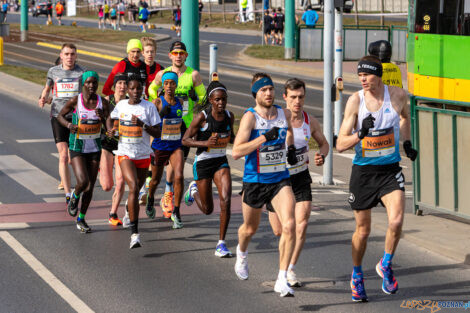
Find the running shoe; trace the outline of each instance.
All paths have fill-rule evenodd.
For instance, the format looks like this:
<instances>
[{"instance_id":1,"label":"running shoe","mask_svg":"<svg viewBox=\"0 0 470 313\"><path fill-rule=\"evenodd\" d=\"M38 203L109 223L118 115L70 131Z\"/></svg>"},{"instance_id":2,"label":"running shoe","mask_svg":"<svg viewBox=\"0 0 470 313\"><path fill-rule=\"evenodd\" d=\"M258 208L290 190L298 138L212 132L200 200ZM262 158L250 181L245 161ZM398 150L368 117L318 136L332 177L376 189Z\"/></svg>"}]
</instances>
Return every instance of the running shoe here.
<instances>
[{"instance_id":1,"label":"running shoe","mask_svg":"<svg viewBox=\"0 0 470 313\"><path fill-rule=\"evenodd\" d=\"M381 278L383 278L382 289L384 293L389 294L394 294L397 292L398 288L398 284L393 274L393 271L391 265L386 267L382 266L382 260L381 258L379 262L376 266L376 271Z\"/></svg>"},{"instance_id":2,"label":"running shoe","mask_svg":"<svg viewBox=\"0 0 470 313\"><path fill-rule=\"evenodd\" d=\"M136 233L133 233L131 236L130 245L130 249L132 249L142 247L142 245L140 241L140 234Z\"/></svg>"},{"instance_id":3,"label":"running shoe","mask_svg":"<svg viewBox=\"0 0 470 313\"><path fill-rule=\"evenodd\" d=\"M91 229L85 221L86 220L78 220L76 224L77 229L81 231L83 233L87 233L91 232Z\"/></svg>"},{"instance_id":4,"label":"running shoe","mask_svg":"<svg viewBox=\"0 0 470 313\"><path fill-rule=\"evenodd\" d=\"M74 194L72 194L71 198L70 196L70 201L68 202L67 209L70 216L74 217L77 215L78 211L78 206L80 198L75 198Z\"/></svg>"},{"instance_id":5,"label":"running shoe","mask_svg":"<svg viewBox=\"0 0 470 313\"><path fill-rule=\"evenodd\" d=\"M183 224L180 218L178 218L175 214L171 214L171 220L173 221L173 225L172 228L175 229L179 229L183 228Z\"/></svg>"},{"instance_id":6,"label":"running shoe","mask_svg":"<svg viewBox=\"0 0 470 313\"><path fill-rule=\"evenodd\" d=\"M352 292L352 301L357 302L367 302L368 300L364 285L364 282L362 276L358 278L354 278L352 274L350 285Z\"/></svg>"},{"instance_id":7,"label":"running shoe","mask_svg":"<svg viewBox=\"0 0 470 313\"><path fill-rule=\"evenodd\" d=\"M61 180L58 186L58 190L64 190L64 187L62 182Z\"/></svg>"},{"instance_id":8,"label":"running shoe","mask_svg":"<svg viewBox=\"0 0 470 313\"><path fill-rule=\"evenodd\" d=\"M279 277L276 281L274 288L274 291L278 293L280 293L280 297L294 297L294 291L293 289L289 287L287 280L280 280Z\"/></svg>"},{"instance_id":9,"label":"running shoe","mask_svg":"<svg viewBox=\"0 0 470 313\"><path fill-rule=\"evenodd\" d=\"M114 226L118 226L123 224L123 222L118 218L117 214L110 214L109 216L108 223Z\"/></svg>"},{"instance_id":10,"label":"running shoe","mask_svg":"<svg viewBox=\"0 0 470 313\"><path fill-rule=\"evenodd\" d=\"M154 204L154 198L150 198L147 194L146 207L146 212L147 216L151 219L154 219L156 214Z\"/></svg>"},{"instance_id":11,"label":"running shoe","mask_svg":"<svg viewBox=\"0 0 470 313\"><path fill-rule=\"evenodd\" d=\"M287 273L287 281L290 287L300 287L302 286L301 282L297 279L295 272L292 270L288 270Z\"/></svg>"},{"instance_id":12,"label":"running shoe","mask_svg":"<svg viewBox=\"0 0 470 313\"><path fill-rule=\"evenodd\" d=\"M138 200L139 198L139 203L140 205L144 205L148 202L145 201L147 201L147 197L148 195L146 191L144 192L145 191L140 191L139 194Z\"/></svg>"},{"instance_id":13,"label":"running shoe","mask_svg":"<svg viewBox=\"0 0 470 313\"><path fill-rule=\"evenodd\" d=\"M127 200L126 203L125 208L126 206L126 211L124 216L122 220L123 228L127 228L130 227L130 220L128 210Z\"/></svg>"},{"instance_id":14,"label":"running shoe","mask_svg":"<svg viewBox=\"0 0 470 313\"><path fill-rule=\"evenodd\" d=\"M193 204L194 200L194 199L191 195L194 193L192 192L197 192L197 185L195 181L192 181L189 185L187 190L184 195L184 199L185 203L187 206L191 206Z\"/></svg>"},{"instance_id":15,"label":"running shoe","mask_svg":"<svg viewBox=\"0 0 470 313\"><path fill-rule=\"evenodd\" d=\"M164 217L169 219L171 217L174 206L173 208L173 192L165 192L160 202L160 205L162 209Z\"/></svg>"},{"instance_id":16,"label":"running shoe","mask_svg":"<svg viewBox=\"0 0 470 313\"><path fill-rule=\"evenodd\" d=\"M215 256L222 258L228 258L232 257L232 254L230 250L226 247L225 243L221 243L216 246Z\"/></svg>"},{"instance_id":17,"label":"running shoe","mask_svg":"<svg viewBox=\"0 0 470 313\"><path fill-rule=\"evenodd\" d=\"M249 276L249 271L248 266L247 257L241 257L237 255L237 258L234 269L237 276L240 280L247 280Z\"/></svg>"},{"instance_id":18,"label":"running shoe","mask_svg":"<svg viewBox=\"0 0 470 313\"><path fill-rule=\"evenodd\" d=\"M70 196L66 196L66 203L67 207L70 201Z\"/></svg>"}]
</instances>

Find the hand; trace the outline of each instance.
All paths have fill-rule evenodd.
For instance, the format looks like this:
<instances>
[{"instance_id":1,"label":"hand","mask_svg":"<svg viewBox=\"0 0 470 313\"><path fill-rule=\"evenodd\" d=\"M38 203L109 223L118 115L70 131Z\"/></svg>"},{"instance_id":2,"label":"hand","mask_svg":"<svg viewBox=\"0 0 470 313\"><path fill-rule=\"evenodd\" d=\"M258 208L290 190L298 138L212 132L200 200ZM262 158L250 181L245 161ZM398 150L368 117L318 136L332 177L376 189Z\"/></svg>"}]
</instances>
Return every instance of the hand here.
<instances>
[{"instance_id":1,"label":"hand","mask_svg":"<svg viewBox=\"0 0 470 313\"><path fill-rule=\"evenodd\" d=\"M132 114L131 121L132 123L137 125L138 126L142 127L144 124L137 116L133 115Z\"/></svg>"},{"instance_id":2,"label":"hand","mask_svg":"<svg viewBox=\"0 0 470 313\"><path fill-rule=\"evenodd\" d=\"M161 109L161 111L159 113L160 116L163 120L163 118L171 113L171 109L170 105L168 105Z\"/></svg>"},{"instance_id":3,"label":"hand","mask_svg":"<svg viewBox=\"0 0 470 313\"><path fill-rule=\"evenodd\" d=\"M106 133L106 136L110 138L114 137L114 136L116 129L114 128L110 129L108 129Z\"/></svg>"},{"instance_id":4,"label":"hand","mask_svg":"<svg viewBox=\"0 0 470 313\"><path fill-rule=\"evenodd\" d=\"M369 133L369 129L374 127L374 123L375 119L370 113L362 122L362 128L359 130L358 135L359 139L361 139L361 140Z\"/></svg>"},{"instance_id":5,"label":"hand","mask_svg":"<svg viewBox=\"0 0 470 313\"><path fill-rule=\"evenodd\" d=\"M288 148L287 156L287 160L290 165L294 165L297 164L298 160L297 159L295 146L294 145L290 145Z\"/></svg>"},{"instance_id":6,"label":"hand","mask_svg":"<svg viewBox=\"0 0 470 313\"><path fill-rule=\"evenodd\" d=\"M95 110L95 114L101 119L99 120L104 120L104 113L102 109L98 108L96 109Z\"/></svg>"},{"instance_id":7,"label":"hand","mask_svg":"<svg viewBox=\"0 0 470 313\"><path fill-rule=\"evenodd\" d=\"M262 135L266 136L265 137L267 142L268 141L274 140L278 139L279 133L279 129L278 127L274 127L268 131Z\"/></svg>"},{"instance_id":8,"label":"hand","mask_svg":"<svg viewBox=\"0 0 470 313\"><path fill-rule=\"evenodd\" d=\"M314 161L316 166L322 166L324 163L325 157L324 155L317 152L316 152L314 157Z\"/></svg>"},{"instance_id":9,"label":"hand","mask_svg":"<svg viewBox=\"0 0 470 313\"><path fill-rule=\"evenodd\" d=\"M46 98L44 97L40 97L38 101L38 106L41 108L43 108L46 102Z\"/></svg>"},{"instance_id":10,"label":"hand","mask_svg":"<svg viewBox=\"0 0 470 313\"><path fill-rule=\"evenodd\" d=\"M218 136L217 133L213 133L215 134L212 134L210 138L207 141L207 147L212 147L216 145L217 143Z\"/></svg>"},{"instance_id":11,"label":"hand","mask_svg":"<svg viewBox=\"0 0 470 313\"><path fill-rule=\"evenodd\" d=\"M404 140L403 146L406 155L411 161L415 161L416 157L417 159L418 151L412 148L412 144L410 140L406 140L405 142Z\"/></svg>"},{"instance_id":12,"label":"hand","mask_svg":"<svg viewBox=\"0 0 470 313\"><path fill-rule=\"evenodd\" d=\"M78 126L73 124L69 122L67 125L67 127L70 131L70 132L75 134L76 132L77 134Z\"/></svg>"}]
</instances>

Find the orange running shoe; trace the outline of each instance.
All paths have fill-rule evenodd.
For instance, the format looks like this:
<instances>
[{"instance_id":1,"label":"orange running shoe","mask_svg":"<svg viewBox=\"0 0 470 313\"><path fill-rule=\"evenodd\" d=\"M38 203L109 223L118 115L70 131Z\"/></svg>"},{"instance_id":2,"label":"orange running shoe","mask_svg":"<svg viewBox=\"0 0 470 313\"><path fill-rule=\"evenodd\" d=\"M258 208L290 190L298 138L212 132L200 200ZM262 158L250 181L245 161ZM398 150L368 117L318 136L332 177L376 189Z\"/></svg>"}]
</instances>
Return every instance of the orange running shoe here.
<instances>
[{"instance_id":1,"label":"orange running shoe","mask_svg":"<svg viewBox=\"0 0 470 313\"><path fill-rule=\"evenodd\" d=\"M117 226L122 225L122 221L118 218L116 214L110 214L108 221L110 225Z\"/></svg>"},{"instance_id":2,"label":"orange running shoe","mask_svg":"<svg viewBox=\"0 0 470 313\"><path fill-rule=\"evenodd\" d=\"M163 216L168 219L170 219L174 208L173 202L173 198L174 196L173 192L165 192L160 202L160 206L161 206L163 212Z\"/></svg>"}]
</instances>

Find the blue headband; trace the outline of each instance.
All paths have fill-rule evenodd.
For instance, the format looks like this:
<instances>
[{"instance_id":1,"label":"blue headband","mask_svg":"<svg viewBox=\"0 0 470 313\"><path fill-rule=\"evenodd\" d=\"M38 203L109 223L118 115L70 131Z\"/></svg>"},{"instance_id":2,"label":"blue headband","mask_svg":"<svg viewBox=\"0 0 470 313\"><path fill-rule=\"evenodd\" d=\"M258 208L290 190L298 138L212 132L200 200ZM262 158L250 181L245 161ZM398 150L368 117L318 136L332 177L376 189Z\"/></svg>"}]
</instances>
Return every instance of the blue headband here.
<instances>
[{"instance_id":1,"label":"blue headband","mask_svg":"<svg viewBox=\"0 0 470 313\"><path fill-rule=\"evenodd\" d=\"M164 84L165 80L169 79L172 80L178 85L178 75L174 72L168 71L170 72L165 72L162 76L162 85Z\"/></svg>"},{"instance_id":2,"label":"blue headband","mask_svg":"<svg viewBox=\"0 0 470 313\"><path fill-rule=\"evenodd\" d=\"M260 89L266 86L274 86L273 82L272 81L269 77L263 77L255 82L253 85L251 90L254 95L256 95L256 94L259 90Z\"/></svg>"}]
</instances>

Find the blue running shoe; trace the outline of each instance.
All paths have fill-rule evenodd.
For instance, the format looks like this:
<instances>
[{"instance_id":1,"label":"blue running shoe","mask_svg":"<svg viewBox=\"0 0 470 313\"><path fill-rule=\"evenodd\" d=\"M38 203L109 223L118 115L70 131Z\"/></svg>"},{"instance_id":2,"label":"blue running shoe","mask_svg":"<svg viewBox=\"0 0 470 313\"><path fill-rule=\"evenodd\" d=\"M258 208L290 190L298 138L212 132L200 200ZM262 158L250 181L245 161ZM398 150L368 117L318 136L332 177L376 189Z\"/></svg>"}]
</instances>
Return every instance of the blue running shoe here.
<instances>
[{"instance_id":1,"label":"blue running shoe","mask_svg":"<svg viewBox=\"0 0 470 313\"><path fill-rule=\"evenodd\" d=\"M226 247L225 243L221 243L216 246L216 248L215 255L221 258L228 258L232 257L232 254L230 250Z\"/></svg>"},{"instance_id":2,"label":"blue running shoe","mask_svg":"<svg viewBox=\"0 0 470 313\"><path fill-rule=\"evenodd\" d=\"M193 204L194 200L194 199L191 195L193 194L194 190L197 191L197 185L195 181L192 181L189 185L187 191L185 192L184 199L185 203L187 206L191 206Z\"/></svg>"},{"instance_id":3,"label":"blue running shoe","mask_svg":"<svg viewBox=\"0 0 470 313\"><path fill-rule=\"evenodd\" d=\"M364 285L364 282L361 274L359 278L354 278L352 274L350 284L352 292L352 301L357 302L367 302L368 300Z\"/></svg>"},{"instance_id":4,"label":"blue running shoe","mask_svg":"<svg viewBox=\"0 0 470 313\"><path fill-rule=\"evenodd\" d=\"M376 270L378 274L382 279L383 277L382 289L384 293L389 294L394 294L397 292L398 288L398 284L393 274L393 271L391 265L387 267L383 267L382 264L382 260L381 258L379 262L376 266Z\"/></svg>"}]
</instances>

